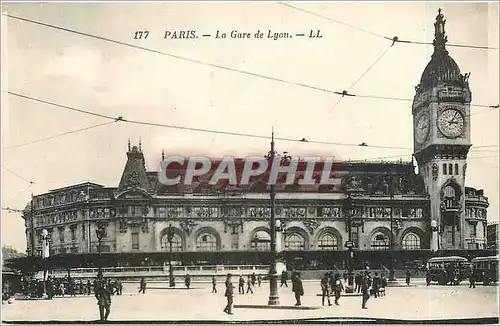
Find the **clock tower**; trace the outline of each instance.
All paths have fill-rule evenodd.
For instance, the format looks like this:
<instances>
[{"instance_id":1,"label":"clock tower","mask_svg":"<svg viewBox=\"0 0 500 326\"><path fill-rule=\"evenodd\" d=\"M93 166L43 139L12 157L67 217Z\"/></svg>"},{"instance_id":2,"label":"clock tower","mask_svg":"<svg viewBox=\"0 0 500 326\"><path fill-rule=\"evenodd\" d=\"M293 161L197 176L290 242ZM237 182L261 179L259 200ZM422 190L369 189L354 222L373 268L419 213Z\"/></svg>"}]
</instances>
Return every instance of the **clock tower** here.
<instances>
[{"instance_id":1,"label":"clock tower","mask_svg":"<svg viewBox=\"0 0 500 326\"><path fill-rule=\"evenodd\" d=\"M435 24L434 52L421 77L420 83L417 87L412 106L414 138L414 156L418 162L419 172L425 182L426 191L429 195L430 201L430 208L429 233L431 237L430 241L432 250L465 248L465 191L466 159L470 146L470 110L471 94L468 82L469 74L461 74L458 65L449 54L445 46L447 39L445 32L445 21L444 16L439 9ZM431 225L435 226L435 230L431 233Z\"/></svg>"}]
</instances>

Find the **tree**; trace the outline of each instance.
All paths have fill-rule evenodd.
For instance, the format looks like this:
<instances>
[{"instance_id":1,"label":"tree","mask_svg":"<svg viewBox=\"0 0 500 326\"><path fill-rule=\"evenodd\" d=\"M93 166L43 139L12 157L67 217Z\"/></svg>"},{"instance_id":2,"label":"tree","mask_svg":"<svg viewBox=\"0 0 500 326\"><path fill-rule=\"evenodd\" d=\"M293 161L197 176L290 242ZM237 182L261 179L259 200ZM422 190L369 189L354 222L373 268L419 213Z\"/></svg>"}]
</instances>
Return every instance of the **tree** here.
<instances>
[{"instance_id":1,"label":"tree","mask_svg":"<svg viewBox=\"0 0 500 326\"><path fill-rule=\"evenodd\" d=\"M2 259L4 260L14 258L23 257L27 255L7 245L3 245L2 248Z\"/></svg>"}]
</instances>

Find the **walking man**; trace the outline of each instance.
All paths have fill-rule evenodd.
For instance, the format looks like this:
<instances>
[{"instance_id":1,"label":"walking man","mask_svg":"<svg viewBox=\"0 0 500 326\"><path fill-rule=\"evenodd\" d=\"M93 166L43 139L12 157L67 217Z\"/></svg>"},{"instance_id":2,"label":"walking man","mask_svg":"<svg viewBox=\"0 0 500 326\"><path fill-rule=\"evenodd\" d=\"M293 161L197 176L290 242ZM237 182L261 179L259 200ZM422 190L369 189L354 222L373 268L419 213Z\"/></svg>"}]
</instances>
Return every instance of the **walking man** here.
<instances>
[{"instance_id":1,"label":"walking man","mask_svg":"<svg viewBox=\"0 0 500 326\"><path fill-rule=\"evenodd\" d=\"M280 286L281 288L284 284L287 288L288 287L287 282L288 278L288 274L287 271L284 270L281 275L281 282Z\"/></svg>"},{"instance_id":2,"label":"walking man","mask_svg":"<svg viewBox=\"0 0 500 326\"><path fill-rule=\"evenodd\" d=\"M234 314L232 313L233 295L233 288L234 288L231 281L231 274L227 274L227 278L225 283L226 289L225 291L225 295L227 299L227 304L223 311L227 313L228 314Z\"/></svg>"},{"instance_id":3,"label":"walking man","mask_svg":"<svg viewBox=\"0 0 500 326\"><path fill-rule=\"evenodd\" d=\"M244 294L244 280L242 276L243 275L240 275L238 283L239 287L238 286L239 292L239 294Z\"/></svg>"},{"instance_id":4,"label":"walking man","mask_svg":"<svg viewBox=\"0 0 500 326\"><path fill-rule=\"evenodd\" d=\"M212 293L217 293L216 284L216 279L215 274L212 278L212 287L213 285Z\"/></svg>"},{"instance_id":5,"label":"walking man","mask_svg":"<svg viewBox=\"0 0 500 326\"><path fill-rule=\"evenodd\" d=\"M340 274L336 273L334 279L334 287L335 303L338 307L339 304L339 300L341 293L344 289L343 285L341 281Z\"/></svg>"},{"instance_id":6,"label":"walking man","mask_svg":"<svg viewBox=\"0 0 500 326\"><path fill-rule=\"evenodd\" d=\"M411 274L409 269L406 269L406 283L408 287L410 284L410 282Z\"/></svg>"},{"instance_id":7,"label":"walking man","mask_svg":"<svg viewBox=\"0 0 500 326\"><path fill-rule=\"evenodd\" d=\"M362 301L362 309L367 309L366 304L370 297L369 291L370 283L369 272L367 271L366 270L365 275L361 280Z\"/></svg>"},{"instance_id":8,"label":"walking man","mask_svg":"<svg viewBox=\"0 0 500 326\"><path fill-rule=\"evenodd\" d=\"M381 282L379 275L378 277L378 272L375 272L375 274L373 280L373 287L372 285L374 297L377 298L379 297L379 293Z\"/></svg>"},{"instance_id":9,"label":"walking man","mask_svg":"<svg viewBox=\"0 0 500 326\"><path fill-rule=\"evenodd\" d=\"M147 283L146 282L144 277L142 277L140 281L140 288L139 293L141 293L141 291L144 295L145 294L146 288Z\"/></svg>"},{"instance_id":10,"label":"walking man","mask_svg":"<svg viewBox=\"0 0 500 326\"><path fill-rule=\"evenodd\" d=\"M361 281L362 275L358 272L357 274L356 272L355 281L355 289L354 291L358 293L360 293L361 289Z\"/></svg>"},{"instance_id":11,"label":"walking man","mask_svg":"<svg viewBox=\"0 0 500 326\"><path fill-rule=\"evenodd\" d=\"M101 321L107 321L108 318L110 313L111 301L111 296L109 292L104 284L98 281L97 286L94 290L96 299L97 299L99 308L100 318Z\"/></svg>"},{"instance_id":12,"label":"walking man","mask_svg":"<svg viewBox=\"0 0 500 326\"><path fill-rule=\"evenodd\" d=\"M295 306L300 306L301 304L301 298L304 294L303 284L301 279L300 278L300 274L299 272L295 272L294 276L292 278L292 292L294 292L295 296L296 302Z\"/></svg>"},{"instance_id":13,"label":"walking man","mask_svg":"<svg viewBox=\"0 0 500 326\"><path fill-rule=\"evenodd\" d=\"M251 277L249 274L247 281L247 289L246 293L248 294L250 291L253 295L252 285L252 282Z\"/></svg>"},{"instance_id":14,"label":"walking man","mask_svg":"<svg viewBox=\"0 0 500 326\"><path fill-rule=\"evenodd\" d=\"M473 273L474 272L471 272L469 278L469 284L470 282L469 288L475 288L475 277Z\"/></svg>"},{"instance_id":15,"label":"walking man","mask_svg":"<svg viewBox=\"0 0 500 326\"><path fill-rule=\"evenodd\" d=\"M259 274L257 278L258 286L261 287L262 279L261 275Z\"/></svg>"},{"instance_id":16,"label":"walking man","mask_svg":"<svg viewBox=\"0 0 500 326\"><path fill-rule=\"evenodd\" d=\"M322 300L322 304L324 307L325 303L325 299L326 297L328 301L328 305L331 306L332 305L330 300L329 281L329 272L325 273L325 274L321 280Z\"/></svg>"},{"instance_id":17,"label":"walking man","mask_svg":"<svg viewBox=\"0 0 500 326\"><path fill-rule=\"evenodd\" d=\"M191 278L189 274L186 274L185 279L185 284L188 290L189 288L190 290Z\"/></svg>"}]
</instances>

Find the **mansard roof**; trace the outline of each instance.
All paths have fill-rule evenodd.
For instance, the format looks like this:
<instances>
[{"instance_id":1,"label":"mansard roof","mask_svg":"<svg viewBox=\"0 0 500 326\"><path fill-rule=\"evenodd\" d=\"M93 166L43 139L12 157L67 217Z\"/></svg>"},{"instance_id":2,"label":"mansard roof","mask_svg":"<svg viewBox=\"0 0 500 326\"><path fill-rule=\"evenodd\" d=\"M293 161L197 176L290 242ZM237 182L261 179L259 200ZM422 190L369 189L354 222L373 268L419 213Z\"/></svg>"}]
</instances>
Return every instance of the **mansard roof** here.
<instances>
[{"instance_id":1,"label":"mansard roof","mask_svg":"<svg viewBox=\"0 0 500 326\"><path fill-rule=\"evenodd\" d=\"M344 192L349 188L355 188L360 192L382 195L397 194L409 194L424 195L424 183L422 178L414 173L414 167L412 162L352 162L348 161L340 162L333 162L330 177L335 180L334 185L319 185L322 173L324 162L317 162L312 177L317 181L315 185L299 185L297 181L303 178L306 167L306 162L300 161L297 168L294 184L285 184L287 174L279 173L276 188L276 192ZM186 169L186 164L182 165L174 163L168 165L166 173L169 178L181 177L181 184L169 186L159 183L157 172L148 172L148 177L154 185L152 192L157 195L181 195L187 193L210 194L220 192L244 193L249 192L269 192L267 182L269 175L269 170L261 176L250 178L249 185L232 185L226 180L221 180L214 185L210 185L210 181L221 160L212 160L211 170L206 174L200 177L194 177L191 185L182 184ZM244 164L244 159L235 160L235 166L239 180Z\"/></svg>"}]
</instances>

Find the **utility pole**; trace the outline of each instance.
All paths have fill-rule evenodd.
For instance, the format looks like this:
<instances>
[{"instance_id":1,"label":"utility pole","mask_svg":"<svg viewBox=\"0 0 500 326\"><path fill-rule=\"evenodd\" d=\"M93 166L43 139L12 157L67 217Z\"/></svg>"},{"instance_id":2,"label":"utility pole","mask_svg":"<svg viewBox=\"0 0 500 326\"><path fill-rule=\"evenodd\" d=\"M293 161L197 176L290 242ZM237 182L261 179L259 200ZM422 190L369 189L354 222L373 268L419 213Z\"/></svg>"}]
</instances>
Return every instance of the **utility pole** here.
<instances>
[{"instance_id":1,"label":"utility pole","mask_svg":"<svg viewBox=\"0 0 500 326\"><path fill-rule=\"evenodd\" d=\"M271 213L270 227L271 231L270 256L271 256L270 275L270 293L269 298L268 305L279 305L279 299L277 281L278 278L276 265L277 265L276 258L277 260L276 245L276 228L275 205L275 186L274 181L270 186ZM276 154L274 145L274 131L272 131L271 148L268 157L270 163L269 167L271 171Z\"/></svg>"},{"instance_id":2,"label":"utility pole","mask_svg":"<svg viewBox=\"0 0 500 326\"><path fill-rule=\"evenodd\" d=\"M34 256L36 255L35 248L35 236L34 217L34 197L32 192L31 197L30 210L30 214L31 234L31 255Z\"/></svg>"}]
</instances>

